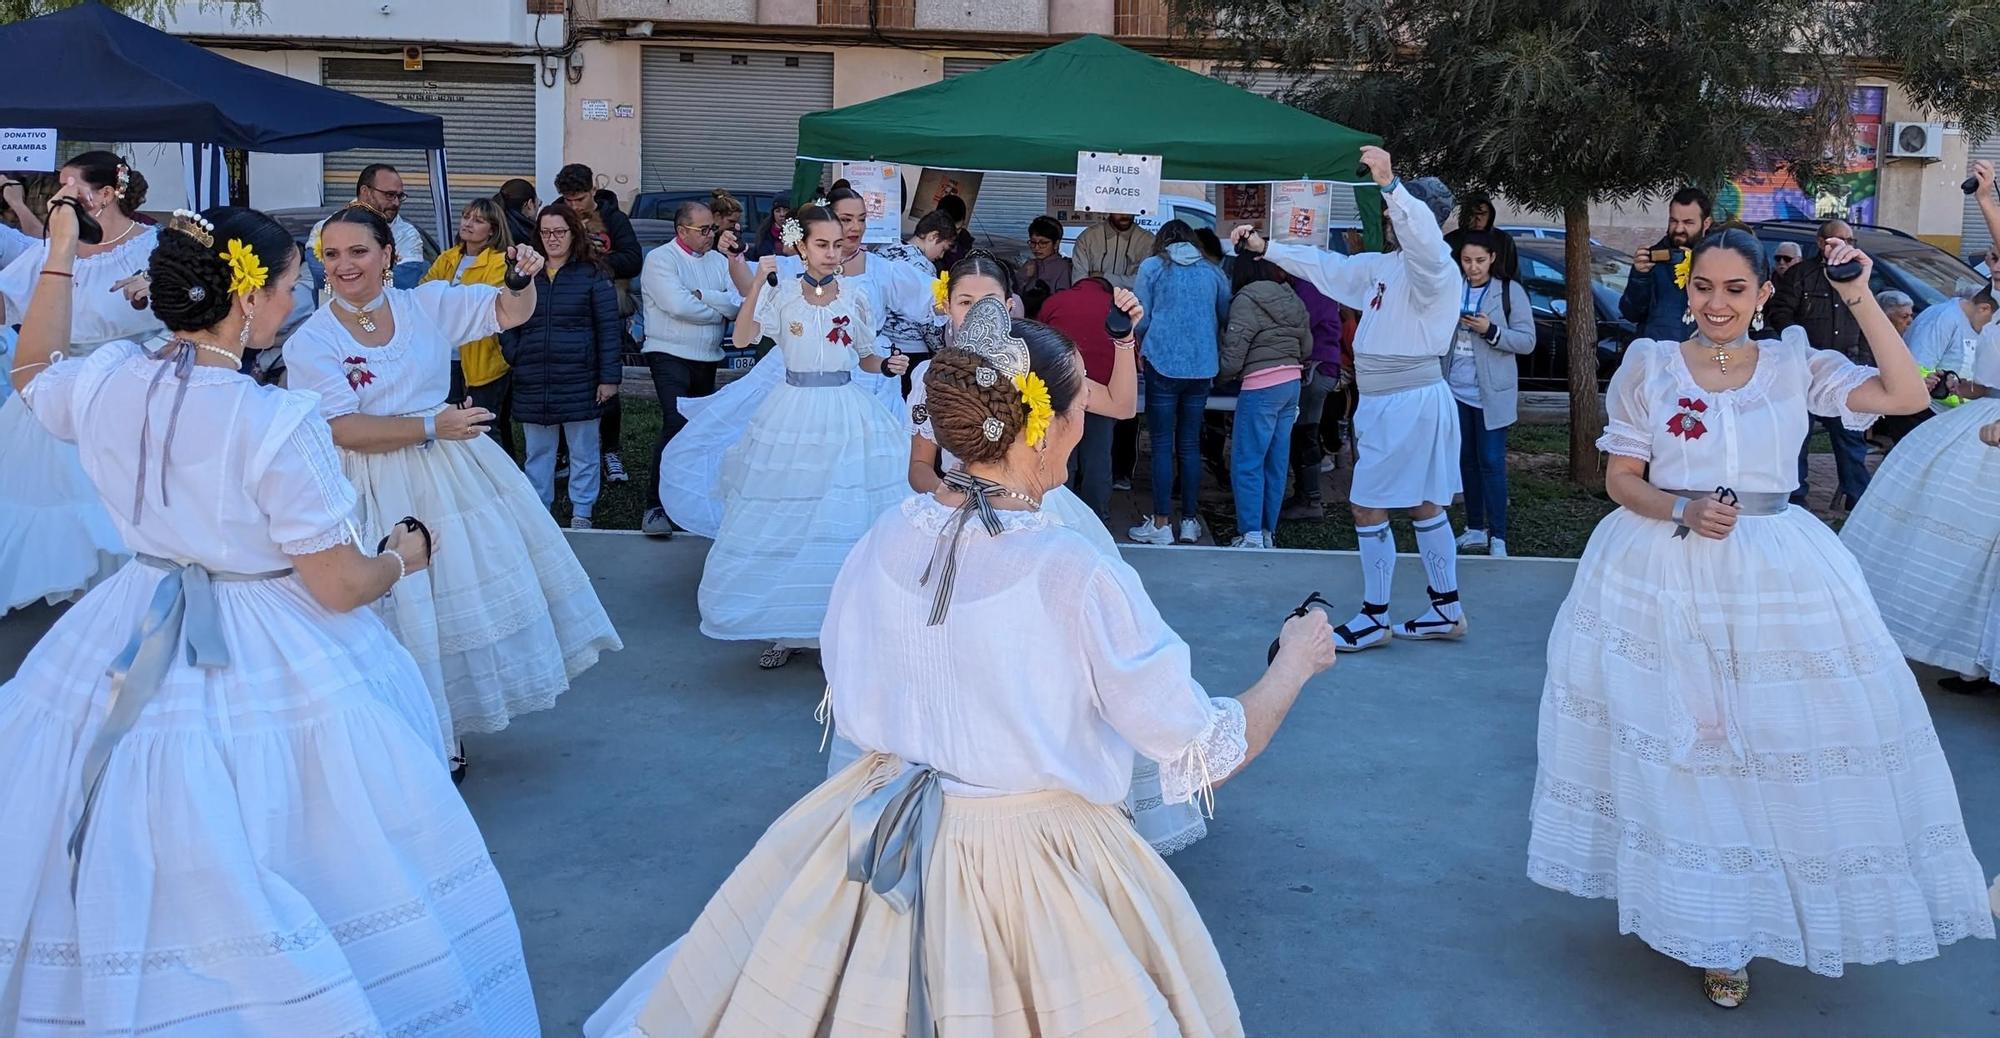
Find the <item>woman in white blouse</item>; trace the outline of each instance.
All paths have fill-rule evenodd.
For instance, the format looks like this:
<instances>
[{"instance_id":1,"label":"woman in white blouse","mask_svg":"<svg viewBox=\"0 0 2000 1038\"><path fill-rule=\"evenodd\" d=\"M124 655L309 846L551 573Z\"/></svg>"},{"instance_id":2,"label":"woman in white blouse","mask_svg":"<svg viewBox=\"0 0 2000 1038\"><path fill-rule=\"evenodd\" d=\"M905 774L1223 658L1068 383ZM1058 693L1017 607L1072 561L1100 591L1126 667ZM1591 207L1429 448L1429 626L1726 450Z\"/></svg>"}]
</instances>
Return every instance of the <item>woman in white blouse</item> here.
<instances>
[{"instance_id":1,"label":"woman in white blouse","mask_svg":"<svg viewBox=\"0 0 2000 1038\"><path fill-rule=\"evenodd\" d=\"M390 288L391 231L377 213L353 206L327 219L320 236L332 300L299 328L285 346L292 386L313 390L359 496L365 536L378 539L405 515L422 516L440 540L465 547L444 557L427 578L403 581L384 605L392 626L422 668L449 738L504 729L515 716L550 707L576 676L622 644L580 564L520 467L485 432L495 416L485 408L448 403L452 345L477 340L523 324L534 312L542 255L524 244L513 247L509 258L527 282L517 289L433 281L409 290ZM453 772L464 773L462 748Z\"/></svg>"},{"instance_id":2,"label":"woman in white blouse","mask_svg":"<svg viewBox=\"0 0 2000 1038\"><path fill-rule=\"evenodd\" d=\"M1330 627L1317 612L1288 622L1270 670L1240 698L1212 698L1191 675L1188 646L1165 624L1130 567L1038 513L1037 501L1061 480L1082 430L1084 372L1074 346L1047 327L1026 324L1027 340L1012 337L1004 306L991 300L976 305L957 343L934 358L926 381L938 441L965 463L936 494L915 496L882 518L847 559L822 636L832 712L842 730L869 751L778 819L683 937L640 971L585 1025L588 1036L735 1034L803 1038L828 1033L1034 1033L1052 1038L1121 1034L1242 1035L1235 999L1214 946L1185 891L1120 811L1136 754L1159 760L1167 800L1200 798L1264 749L1306 681L1335 662ZM1049 404L1031 410L1015 376Z\"/></svg>"},{"instance_id":3,"label":"woman in white blouse","mask_svg":"<svg viewBox=\"0 0 2000 1038\"><path fill-rule=\"evenodd\" d=\"M0 688L0 758L7 768L0 825L0 1035L426 1035L448 1020L452 1035L525 1036L539 1033L515 918L476 824L438 767L446 752L418 668L367 604L428 568L431 540L408 528L359 546L351 518L356 499L311 393L261 386L239 371L244 351L268 346L289 312L290 289L304 265L288 231L267 216L244 208L176 215L149 261L153 310L173 336L157 351L116 340L81 358L54 358L71 325L77 222L58 209L12 378L37 424L75 449L136 556L63 615ZM477 550L463 541L437 544L445 556Z\"/></svg>"},{"instance_id":4,"label":"woman in white blouse","mask_svg":"<svg viewBox=\"0 0 2000 1038\"><path fill-rule=\"evenodd\" d=\"M1811 414L1832 416L1861 432L1879 415L1917 410L1928 395L1908 350L1868 291L1870 260L1844 241L1825 242L1829 265L1857 261L1859 276L1833 284L1860 323L1880 370L1857 366L1836 351L1813 349L1796 330L1779 341L1752 342L1753 320L1772 292L1763 248L1747 231L1725 230L1695 248L1687 289L1698 332L1686 343L1639 340L1631 345L1607 395L1608 492L1621 506L1595 530L1550 637L1527 868L1535 882L1580 896L1617 899L1620 931L1701 970L1705 994L1718 1006L1735 1007L1749 994L1748 960L1761 957L1839 977L1847 963L1926 960L1955 939L1994 936L1984 877L1969 844L1953 782L1915 678L1884 624L1854 559L1822 521L1786 501L1797 482L1796 457Z\"/></svg>"}]
</instances>

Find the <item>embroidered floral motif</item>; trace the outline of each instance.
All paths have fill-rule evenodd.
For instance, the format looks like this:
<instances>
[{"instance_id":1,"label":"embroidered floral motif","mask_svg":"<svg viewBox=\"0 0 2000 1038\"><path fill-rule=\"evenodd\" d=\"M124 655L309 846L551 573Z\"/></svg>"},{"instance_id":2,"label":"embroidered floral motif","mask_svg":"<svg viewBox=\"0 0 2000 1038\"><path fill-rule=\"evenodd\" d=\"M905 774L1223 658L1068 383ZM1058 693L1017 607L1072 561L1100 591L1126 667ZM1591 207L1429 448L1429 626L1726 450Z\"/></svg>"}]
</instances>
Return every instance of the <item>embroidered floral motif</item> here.
<instances>
[{"instance_id":1,"label":"embroidered floral motif","mask_svg":"<svg viewBox=\"0 0 2000 1038\"><path fill-rule=\"evenodd\" d=\"M832 317L832 326L826 336L827 341L847 347L852 347L853 341L847 327L850 321L849 317L845 315Z\"/></svg>"},{"instance_id":2,"label":"embroidered floral motif","mask_svg":"<svg viewBox=\"0 0 2000 1038\"><path fill-rule=\"evenodd\" d=\"M352 389L358 390L371 384L375 379L374 373L367 368L366 358L358 356L350 356L343 359L343 367L346 379Z\"/></svg>"},{"instance_id":3,"label":"embroidered floral motif","mask_svg":"<svg viewBox=\"0 0 2000 1038\"><path fill-rule=\"evenodd\" d=\"M1702 419L1708 408L1703 400L1683 397L1677 400L1678 412L1667 422L1667 428L1670 434L1689 440L1699 439L1707 431Z\"/></svg>"},{"instance_id":4,"label":"embroidered floral motif","mask_svg":"<svg viewBox=\"0 0 2000 1038\"><path fill-rule=\"evenodd\" d=\"M802 322L794 321L789 324L788 330L791 336L796 337L802 336L804 331L804 327Z\"/></svg>"}]
</instances>

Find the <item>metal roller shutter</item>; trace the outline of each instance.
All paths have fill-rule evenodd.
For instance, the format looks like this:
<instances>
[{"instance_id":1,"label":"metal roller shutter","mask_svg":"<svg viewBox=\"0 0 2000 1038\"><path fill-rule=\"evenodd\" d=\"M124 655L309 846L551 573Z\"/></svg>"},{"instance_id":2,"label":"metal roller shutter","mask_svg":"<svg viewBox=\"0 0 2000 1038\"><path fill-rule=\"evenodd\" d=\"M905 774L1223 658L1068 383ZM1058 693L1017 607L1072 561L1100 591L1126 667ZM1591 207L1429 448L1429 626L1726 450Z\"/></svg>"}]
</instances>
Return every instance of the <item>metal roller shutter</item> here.
<instances>
[{"instance_id":1,"label":"metal roller shutter","mask_svg":"<svg viewBox=\"0 0 2000 1038\"><path fill-rule=\"evenodd\" d=\"M1218 68L1212 73L1214 77L1272 99L1290 103L1289 95L1309 84L1292 73L1269 68L1242 69L1238 68ZM1332 189L1331 220L1336 227L1346 223L1358 223L1359 217L1352 187L1337 186Z\"/></svg>"},{"instance_id":2,"label":"metal roller shutter","mask_svg":"<svg viewBox=\"0 0 2000 1038\"><path fill-rule=\"evenodd\" d=\"M1969 255L1977 259L1993 242L1974 196L1966 196L1964 203L1961 255ZM2000 166L2000 134L1968 147L1968 170L1973 160L1985 159Z\"/></svg>"},{"instance_id":3,"label":"metal roller shutter","mask_svg":"<svg viewBox=\"0 0 2000 1038\"><path fill-rule=\"evenodd\" d=\"M643 57L642 174L643 190L786 190L791 182L796 154L798 122L803 115L833 107L833 56L829 53L747 50L740 51L656 46L647 48Z\"/></svg>"},{"instance_id":4,"label":"metal roller shutter","mask_svg":"<svg viewBox=\"0 0 2000 1038\"><path fill-rule=\"evenodd\" d=\"M979 237L993 236L1026 241L1029 222L1047 212L1047 178L1043 176L989 173L983 178L971 219L971 230ZM982 70L1001 63L995 59L946 58L943 76L948 79Z\"/></svg>"},{"instance_id":5,"label":"metal roller shutter","mask_svg":"<svg viewBox=\"0 0 2000 1038\"><path fill-rule=\"evenodd\" d=\"M442 116L448 157L448 181L454 210L474 198L493 195L507 179L536 179L535 71L533 65L518 63L435 61L422 71L405 73L399 60L329 58L323 61L323 85L414 111ZM404 204L405 218L430 231L431 194L427 162L423 152L367 149L328 153L323 158L324 203L337 204L353 199L358 172L368 164L380 162L397 166L409 195Z\"/></svg>"}]
</instances>

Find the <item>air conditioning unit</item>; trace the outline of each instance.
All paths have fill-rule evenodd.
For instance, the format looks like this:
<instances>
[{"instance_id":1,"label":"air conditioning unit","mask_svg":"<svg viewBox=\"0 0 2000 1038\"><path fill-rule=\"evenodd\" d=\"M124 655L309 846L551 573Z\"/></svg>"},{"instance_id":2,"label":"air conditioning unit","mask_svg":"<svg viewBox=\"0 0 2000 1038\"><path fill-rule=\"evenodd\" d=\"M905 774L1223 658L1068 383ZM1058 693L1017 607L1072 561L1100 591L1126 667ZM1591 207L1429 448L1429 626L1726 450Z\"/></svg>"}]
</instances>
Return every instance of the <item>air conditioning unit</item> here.
<instances>
[{"instance_id":1,"label":"air conditioning unit","mask_svg":"<svg viewBox=\"0 0 2000 1038\"><path fill-rule=\"evenodd\" d=\"M1940 159L1944 132L1943 123L1893 123L1890 128L1889 158Z\"/></svg>"}]
</instances>

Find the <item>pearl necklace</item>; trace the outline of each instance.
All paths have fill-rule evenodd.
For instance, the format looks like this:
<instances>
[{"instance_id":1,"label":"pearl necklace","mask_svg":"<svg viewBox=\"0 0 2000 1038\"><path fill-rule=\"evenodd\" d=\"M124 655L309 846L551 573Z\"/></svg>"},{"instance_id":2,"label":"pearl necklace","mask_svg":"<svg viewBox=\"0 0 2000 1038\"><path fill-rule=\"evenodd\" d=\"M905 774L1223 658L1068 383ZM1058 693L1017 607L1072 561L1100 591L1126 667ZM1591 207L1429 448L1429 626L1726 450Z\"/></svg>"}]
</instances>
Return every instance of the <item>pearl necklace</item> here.
<instances>
[{"instance_id":1,"label":"pearl necklace","mask_svg":"<svg viewBox=\"0 0 2000 1038\"><path fill-rule=\"evenodd\" d=\"M233 368L241 369L242 357L240 353L233 352L221 347L188 339L175 340L192 347L196 350L227 359Z\"/></svg>"},{"instance_id":2,"label":"pearl necklace","mask_svg":"<svg viewBox=\"0 0 2000 1038\"><path fill-rule=\"evenodd\" d=\"M376 332L378 327L372 317L372 312L381 307L386 301L386 294L378 296L366 306L356 306L335 295L333 300L338 307L356 316L358 325L364 333L372 334Z\"/></svg>"}]
</instances>

